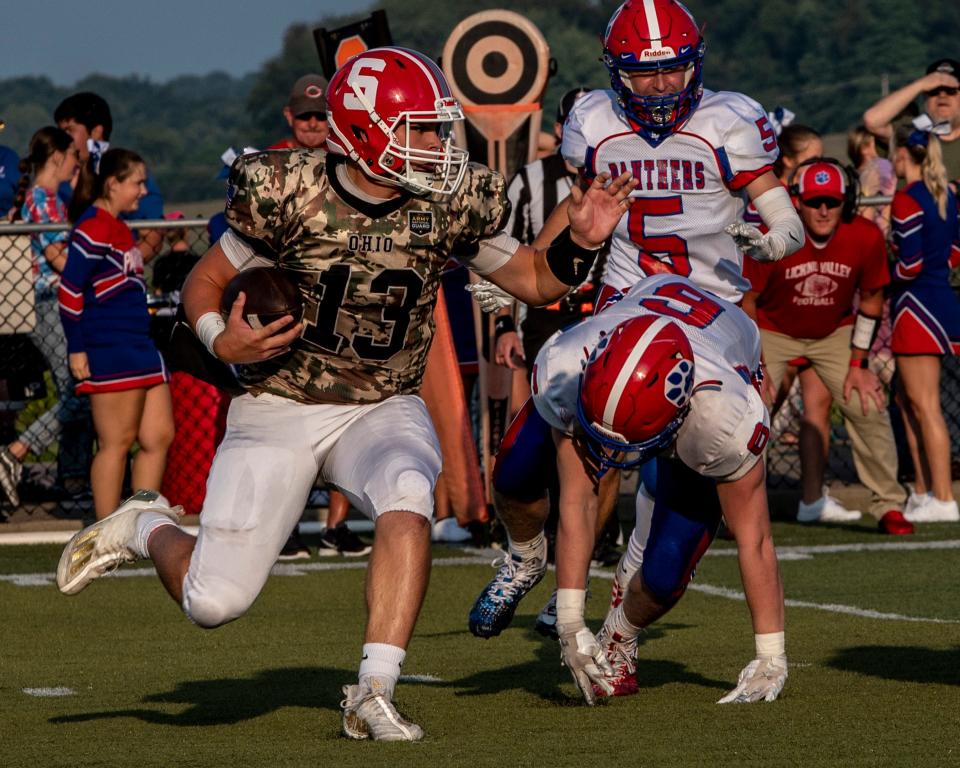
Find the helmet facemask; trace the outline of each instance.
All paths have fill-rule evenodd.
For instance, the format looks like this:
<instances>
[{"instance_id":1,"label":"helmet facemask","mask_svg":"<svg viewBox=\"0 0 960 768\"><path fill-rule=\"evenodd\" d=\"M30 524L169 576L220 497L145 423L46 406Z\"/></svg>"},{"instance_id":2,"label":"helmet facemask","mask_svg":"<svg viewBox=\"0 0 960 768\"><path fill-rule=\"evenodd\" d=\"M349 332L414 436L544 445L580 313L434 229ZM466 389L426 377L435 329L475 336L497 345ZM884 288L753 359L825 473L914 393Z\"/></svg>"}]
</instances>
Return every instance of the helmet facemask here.
<instances>
[{"instance_id":1,"label":"helmet facemask","mask_svg":"<svg viewBox=\"0 0 960 768\"><path fill-rule=\"evenodd\" d=\"M604 61L610 73L612 86L622 107L636 130L650 143L655 146L681 127L697 107L702 97L702 63L705 46L702 40L695 49L689 49L682 55L652 63L627 63L616 58L607 50L604 55ZM684 85L681 90L673 93L654 95L641 95L634 92L630 78L630 73L642 73L654 75L659 71L671 69L685 65Z\"/></svg>"},{"instance_id":2,"label":"helmet facemask","mask_svg":"<svg viewBox=\"0 0 960 768\"><path fill-rule=\"evenodd\" d=\"M453 123L464 119L463 110L455 98L442 98L437 100L433 111L403 111L388 125L381 120L377 123L388 138L388 143L377 163L384 173L397 184L417 194L449 195L456 191L462 181L467 167L468 153L454 144ZM437 151L416 148L410 145L410 138L414 132L414 126L435 126L442 147ZM404 128L402 143L398 138L399 128Z\"/></svg>"}]
</instances>

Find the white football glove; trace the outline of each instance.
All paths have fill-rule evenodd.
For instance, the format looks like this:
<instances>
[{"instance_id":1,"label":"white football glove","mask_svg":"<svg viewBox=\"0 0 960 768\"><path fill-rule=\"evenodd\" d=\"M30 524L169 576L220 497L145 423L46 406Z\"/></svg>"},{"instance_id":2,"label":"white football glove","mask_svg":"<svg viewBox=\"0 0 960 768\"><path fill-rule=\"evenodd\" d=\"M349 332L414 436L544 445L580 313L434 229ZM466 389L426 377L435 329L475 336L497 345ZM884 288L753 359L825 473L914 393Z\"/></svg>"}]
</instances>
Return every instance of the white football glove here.
<instances>
[{"instance_id":1,"label":"white football glove","mask_svg":"<svg viewBox=\"0 0 960 768\"><path fill-rule=\"evenodd\" d=\"M570 671L576 684L588 705L592 706L596 704L596 696L593 689L594 684L603 690L605 696L613 696L613 684L606 678L614 676L613 669L603 652L595 637L588 628L582 625L578 628L566 628L557 624L557 628L561 649L561 661Z\"/></svg>"},{"instance_id":2,"label":"white football glove","mask_svg":"<svg viewBox=\"0 0 960 768\"><path fill-rule=\"evenodd\" d=\"M740 673L737 686L716 703L722 704L731 703L752 703L760 701L772 702L777 698L785 683L788 674L786 656L777 656L769 658L754 659Z\"/></svg>"},{"instance_id":3,"label":"white football glove","mask_svg":"<svg viewBox=\"0 0 960 768\"><path fill-rule=\"evenodd\" d=\"M787 244L783 236L777 232L772 231L764 234L755 226L742 222L735 222L726 226L724 231L733 237L740 251L746 255L758 261L777 261L783 258L786 253Z\"/></svg>"},{"instance_id":4,"label":"white football glove","mask_svg":"<svg viewBox=\"0 0 960 768\"><path fill-rule=\"evenodd\" d=\"M512 306L514 297L494 284L486 280L481 280L477 282L468 284L465 289L470 292L482 311L486 313L494 313L501 309Z\"/></svg>"}]
</instances>

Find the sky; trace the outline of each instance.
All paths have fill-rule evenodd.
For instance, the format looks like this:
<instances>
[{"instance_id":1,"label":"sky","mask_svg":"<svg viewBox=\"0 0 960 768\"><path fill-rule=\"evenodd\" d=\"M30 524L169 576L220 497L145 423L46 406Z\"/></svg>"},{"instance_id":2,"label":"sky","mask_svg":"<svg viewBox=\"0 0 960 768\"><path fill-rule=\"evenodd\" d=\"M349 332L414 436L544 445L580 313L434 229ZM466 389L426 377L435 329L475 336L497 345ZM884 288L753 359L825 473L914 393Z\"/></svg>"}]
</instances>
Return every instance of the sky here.
<instances>
[{"instance_id":1,"label":"sky","mask_svg":"<svg viewBox=\"0 0 960 768\"><path fill-rule=\"evenodd\" d=\"M93 4L69 0L34 0L5 3L0 31L0 78L28 75L45 75L58 85L70 85L92 73L120 76L137 73L160 83L182 74L204 74L219 70L238 77L256 70L263 62L281 52L283 31L294 22L314 23L329 14L347 15L374 7L373 0L274 0L270 2L225 2L214 0L99 0Z\"/></svg>"}]
</instances>

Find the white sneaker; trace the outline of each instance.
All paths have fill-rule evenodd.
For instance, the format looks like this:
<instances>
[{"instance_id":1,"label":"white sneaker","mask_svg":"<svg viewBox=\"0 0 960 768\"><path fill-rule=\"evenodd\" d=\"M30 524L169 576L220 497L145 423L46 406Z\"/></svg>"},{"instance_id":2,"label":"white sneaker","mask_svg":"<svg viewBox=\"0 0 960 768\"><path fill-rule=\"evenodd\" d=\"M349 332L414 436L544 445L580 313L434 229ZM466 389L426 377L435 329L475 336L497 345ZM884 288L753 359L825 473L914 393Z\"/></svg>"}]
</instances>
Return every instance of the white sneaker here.
<instances>
[{"instance_id":1,"label":"white sneaker","mask_svg":"<svg viewBox=\"0 0 960 768\"><path fill-rule=\"evenodd\" d=\"M920 509L926 505L928 501L934 498L930 492L923 494L918 494L911 491L903 511L905 518L911 522L915 521L914 516Z\"/></svg>"},{"instance_id":2,"label":"white sneaker","mask_svg":"<svg viewBox=\"0 0 960 768\"><path fill-rule=\"evenodd\" d=\"M399 713L391 700L385 687L377 686L374 678L374 688L363 688L359 685L349 685L342 688L344 699L339 703L343 712L342 725L344 734L350 738L359 740L370 739L377 741L420 741L424 734L422 728L416 724L407 720Z\"/></svg>"},{"instance_id":3,"label":"white sneaker","mask_svg":"<svg viewBox=\"0 0 960 768\"><path fill-rule=\"evenodd\" d=\"M861 515L860 511L847 509L836 499L825 493L822 497L811 504L807 504L800 500L797 517L797 522L850 522L860 519Z\"/></svg>"},{"instance_id":4,"label":"white sneaker","mask_svg":"<svg viewBox=\"0 0 960 768\"><path fill-rule=\"evenodd\" d=\"M960 510L956 501L952 499L947 501L940 500L932 496L920 507L914 510L910 516L904 515L912 522L955 522L960 521Z\"/></svg>"},{"instance_id":5,"label":"white sneaker","mask_svg":"<svg viewBox=\"0 0 960 768\"><path fill-rule=\"evenodd\" d=\"M458 543L467 541L472 539L472 535L467 529L460 527L455 517L452 516L435 522L432 527L432 541L446 543Z\"/></svg>"},{"instance_id":6,"label":"white sneaker","mask_svg":"<svg viewBox=\"0 0 960 768\"><path fill-rule=\"evenodd\" d=\"M170 508L165 498L153 491L140 490L128 499L106 518L80 531L72 537L66 546L60 559L57 571L57 583L61 592L70 595L80 592L93 580L115 569L121 564L141 559L132 547L137 534L137 520L141 512L149 510L162 513L177 523L183 511L181 506Z\"/></svg>"}]
</instances>

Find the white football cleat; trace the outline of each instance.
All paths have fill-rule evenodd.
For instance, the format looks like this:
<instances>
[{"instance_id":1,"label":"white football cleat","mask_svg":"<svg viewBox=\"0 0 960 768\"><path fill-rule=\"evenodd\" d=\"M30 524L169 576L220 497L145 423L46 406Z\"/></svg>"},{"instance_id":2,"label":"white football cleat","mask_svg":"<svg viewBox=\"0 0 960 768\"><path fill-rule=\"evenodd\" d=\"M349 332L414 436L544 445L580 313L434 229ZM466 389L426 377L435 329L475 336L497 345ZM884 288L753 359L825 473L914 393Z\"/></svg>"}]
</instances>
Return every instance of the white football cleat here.
<instances>
[{"instance_id":1,"label":"white football cleat","mask_svg":"<svg viewBox=\"0 0 960 768\"><path fill-rule=\"evenodd\" d=\"M80 592L92 581L126 563L141 559L132 546L137 534L137 520L141 512L149 510L165 514L177 523L183 510L180 506L170 508L166 499L154 491L140 490L123 503L115 511L102 520L81 530L70 539L61 556L57 571L57 583L61 592L70 595Z\"/></svg>"},{"instance_id":2,"label":"white football cleat","mask_svg":"<svg viewBox=\"0 0 960 768\"><path fill-rule=\"evenodd\" d=\"M610 682L612 689L612 693L606 693L598 686L594 686L594 692L597 697L610 696L623 696L632 695L638 693L637 670L637 651L639 638L625 639L620 634L610 631L605 623L597 636L597 640L613 670L614 675Z\"/></svg>"},{"instance_id":3,"label":"white football cleat","mask_svg":"<svg viewBox=\"0 0 960 768\"><path fill-rule=\"evenodd\" d=\"M404 718L396 709L385 687L376 685L379 681L375 678L373 688L354 685L343 686L342 690L344 697L340 704L343 711L342 726L345 735L355 740L371 739L377 741L420 741L425 733L420 726Z\"/></svg>"}]
</instances>

